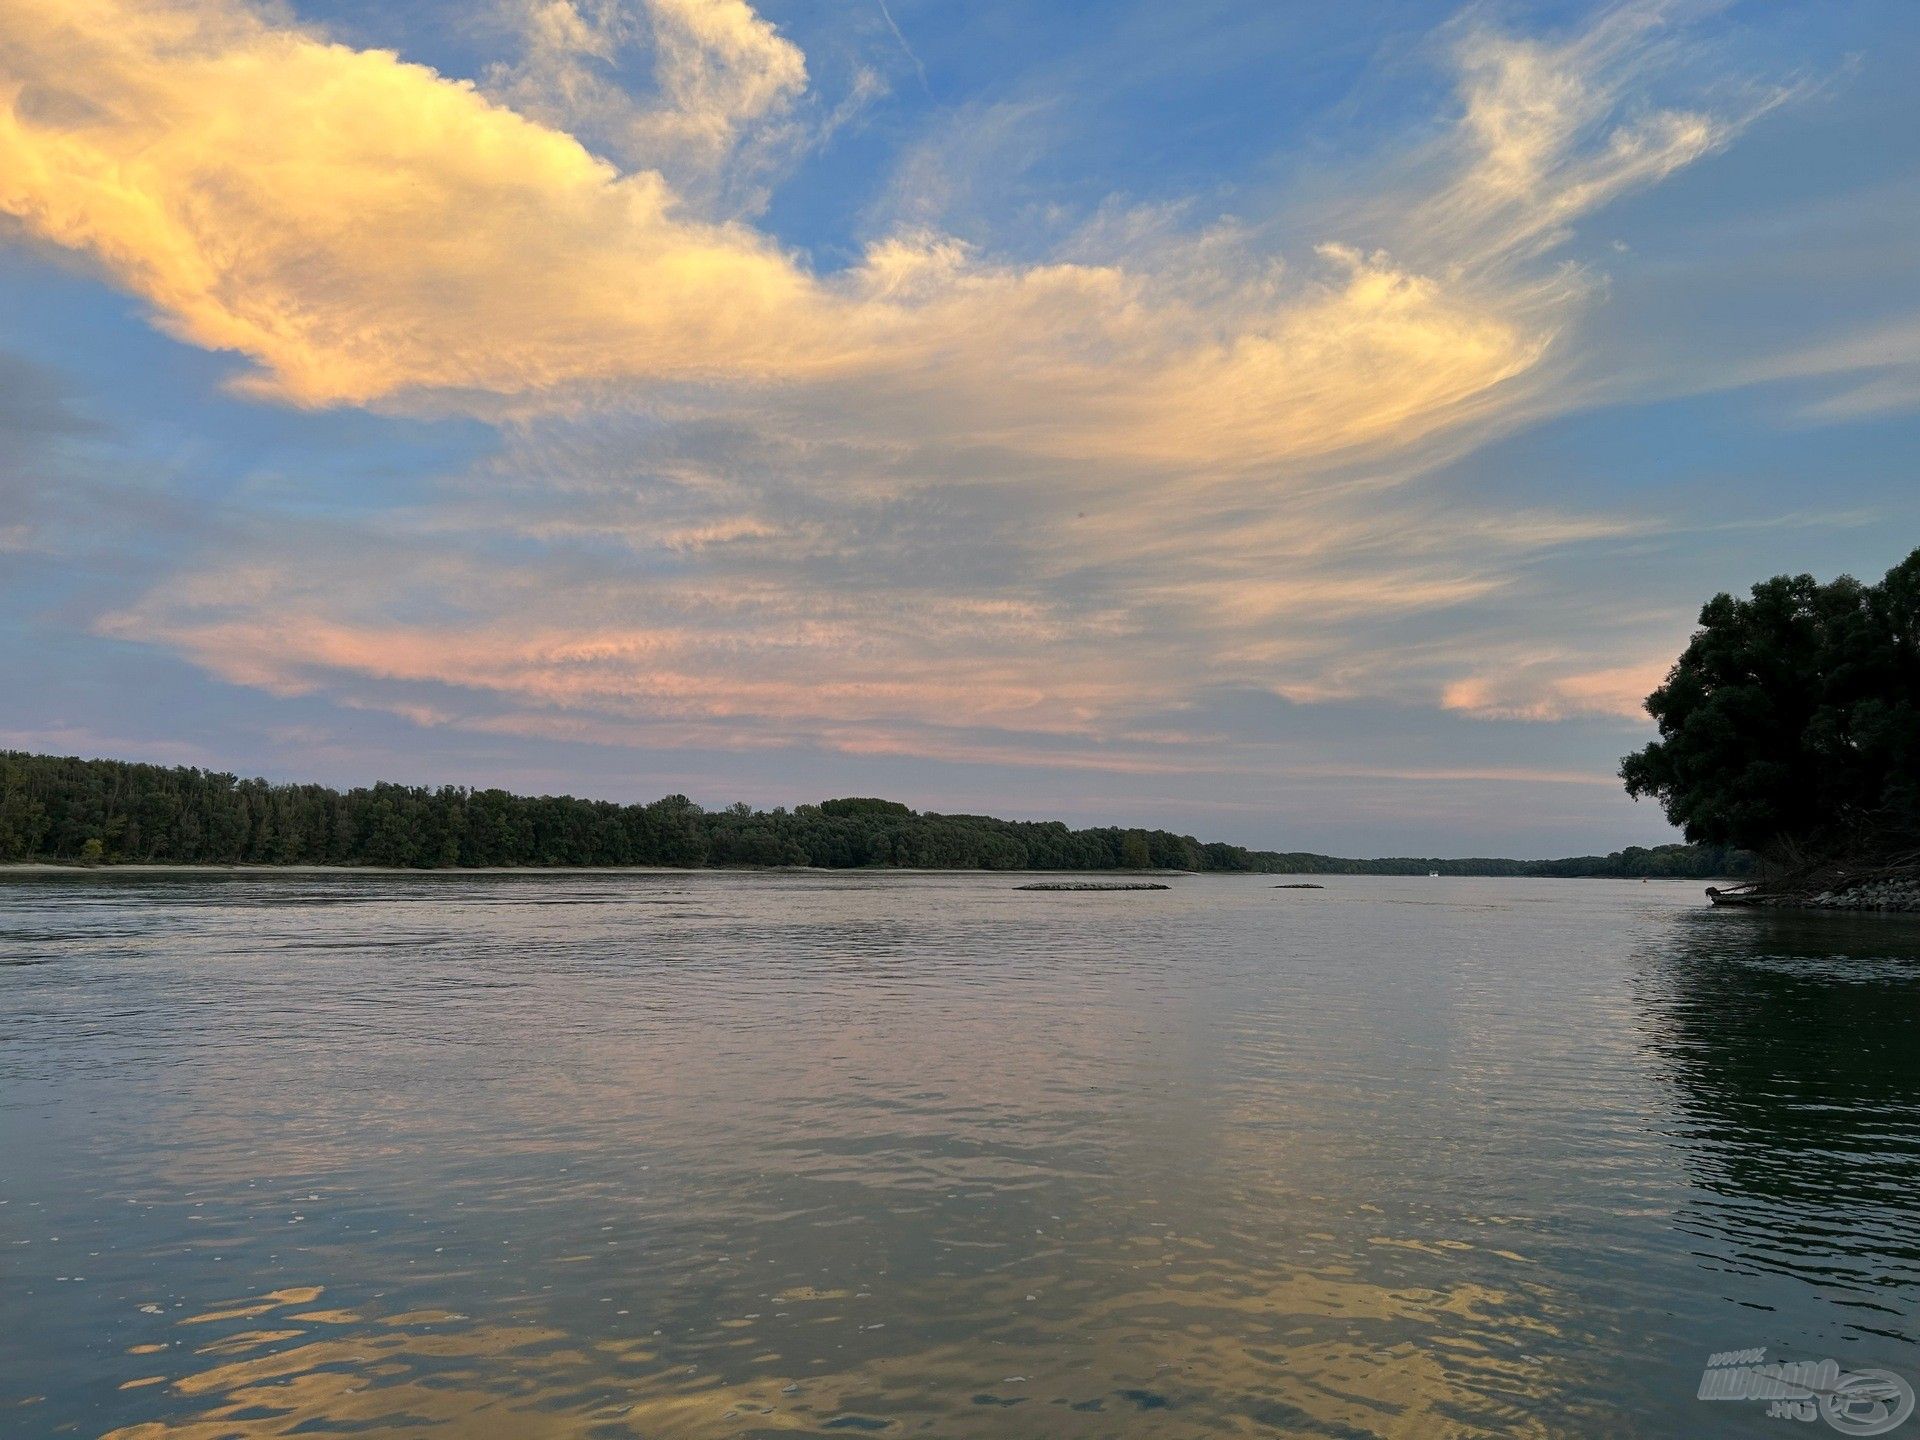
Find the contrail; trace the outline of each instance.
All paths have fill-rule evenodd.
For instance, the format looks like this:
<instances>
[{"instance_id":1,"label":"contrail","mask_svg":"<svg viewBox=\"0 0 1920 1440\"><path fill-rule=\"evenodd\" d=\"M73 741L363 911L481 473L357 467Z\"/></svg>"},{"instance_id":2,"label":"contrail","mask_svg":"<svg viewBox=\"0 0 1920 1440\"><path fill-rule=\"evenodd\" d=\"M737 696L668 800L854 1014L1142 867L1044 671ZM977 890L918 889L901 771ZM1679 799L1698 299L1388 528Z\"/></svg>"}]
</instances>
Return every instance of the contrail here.
<instances>
[{"instance_id":1,"label":"contrail","mask_svg":"<svg viewBox=\"0 0 1920 1440\"><path fill-rule=\"evenodd\" d=\"M928 81L926 68L909 43L892 15L886 0L877 0L880 11L901 48L915 66L923 90L931 100L931 91Z\"/></svg>"}]
</instances>

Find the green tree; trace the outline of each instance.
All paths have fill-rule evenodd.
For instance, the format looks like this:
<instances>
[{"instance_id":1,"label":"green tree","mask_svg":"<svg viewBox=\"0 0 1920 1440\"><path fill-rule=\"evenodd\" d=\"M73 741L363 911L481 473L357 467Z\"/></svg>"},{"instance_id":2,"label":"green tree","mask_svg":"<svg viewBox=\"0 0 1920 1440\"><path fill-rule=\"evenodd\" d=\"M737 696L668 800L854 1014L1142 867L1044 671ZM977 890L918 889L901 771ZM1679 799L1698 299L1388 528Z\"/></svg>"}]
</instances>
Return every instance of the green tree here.
<instances>
[{"instance_id":1,"label":"green tree","mask_svg":"<svg viewBox=\"0 0 1920 1440\"><path fill-rule=\"evenodd\" d=\"M1647 704L1661 738L1622 760L1621 774L1630 795L1657 799L1690 841L1737 846L1783 858L1791 854L1885 850L1920 844L1920 554L1919 549L1872 586L1844 576L1824 585L1808 575L1775 577L1753 587L1749 600L1718 594L1701 609L1700 630Z\"/></svg>"},{"instance_id":2,"label":"green tree","mask_svg":"<svg viewBox=\"0 0 1920 1440\"><path fill-rule=\"evenodd\" d=\"M46 826L44 807L21 790L10 788L0 793L0 860L13 860L25 858L38 852Z\"/></svg>"},{"instance_id":3,"label":"green tree","mask_svg":"<svg viewBox=\"0 0 1920 1440\"><path fill-rule=\"evenodd\" d=\"M711 813L679 794L645 805L445 786L431 789L383 783L342 792L320 785L283 785L198 769L0 751L0 861L31 859L243 863L314 862L413 866L803 864L838 867L919 866L1000 870L1147 867L1253 872L1291 870L1333 873L1559 875L1678 874L1717 876L1738 873L1748 858L1713 847L1668 847L1554 861L1392 859L1362 860L1250 850L1157 830L1071 829L1059 822L1010 821L982 815L917 812L898 802L860 796L764 812L740 805ZM1915 727L1898 707L1864 707L1855 725L1871 750L1891 752L1914 738ZM1874 601L1875 624L1891 625L1912 614L1914 584L1902 592L1888 584Z\"/></svg>"}]
</instances>

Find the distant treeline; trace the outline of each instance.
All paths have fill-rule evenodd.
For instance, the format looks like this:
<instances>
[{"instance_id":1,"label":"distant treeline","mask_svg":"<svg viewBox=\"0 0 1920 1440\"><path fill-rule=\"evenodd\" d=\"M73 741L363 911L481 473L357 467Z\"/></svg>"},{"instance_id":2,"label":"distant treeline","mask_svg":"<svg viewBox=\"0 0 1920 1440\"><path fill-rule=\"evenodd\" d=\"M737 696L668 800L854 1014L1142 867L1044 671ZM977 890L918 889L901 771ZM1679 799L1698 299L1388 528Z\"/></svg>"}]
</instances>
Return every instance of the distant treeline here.
<instances>
[{"instance_id":1,"label":"distant treeline","mask_svg":"<svg viewBox=\"0 0 1920 1440\"><path fill-rule=\"evenodd\" d=\"M1555 861L1395 859L1363 860L1261 851L1154 830L1104 827L1074 830L1063 824L920 812L882 799L850 798L763 812L741 805L709 811L680 795L634 806L562 796L525 797L497 789L425 788L383 783L343 792L317 784L280 784L198 769L0 751L0 861L49 860L110 863L375 865L420 868L511 866L778 866L1100 870L1139 869L1283 873L1714 877L1746 873L1746 857L1712 847L1667 846Z\"/></svg>"},{"instance_id":2,"label":"distant treeline","mask_svg":"<svg viewBox=\"0 0 1920 1440\"><path fill-rule=\"evenodd\" d=\"M1755 873L1755 858L1745 852L1722 846L1673 844L1652 847L1631 846L1609 854L1535 860L1484 857L1464 858L1404 858L1354 859L1306 853L1253 852L1261 872L1389 875L1504 876L1548 878L1739 878Z\"/></svg>"}]
</instances>

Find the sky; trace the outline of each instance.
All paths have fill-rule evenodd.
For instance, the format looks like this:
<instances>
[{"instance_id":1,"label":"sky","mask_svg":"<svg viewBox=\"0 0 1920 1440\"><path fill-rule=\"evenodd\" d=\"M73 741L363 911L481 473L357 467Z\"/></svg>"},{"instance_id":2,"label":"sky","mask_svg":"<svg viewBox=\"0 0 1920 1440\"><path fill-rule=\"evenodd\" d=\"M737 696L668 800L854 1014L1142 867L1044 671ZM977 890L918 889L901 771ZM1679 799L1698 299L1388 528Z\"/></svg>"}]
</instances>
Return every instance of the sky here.
<instances>
[{"instance_id":1,"label":"sky","mask_svg":"<svg viewBox=\"0 0 1920 1440\"><path fill-rule=\"evenodd\" d=\"M1779 572L1876 576L1920 543L1919 6L1902 1L1497 4L911 0L0 0L0 745L354 785L379 779L764 807L875 793L926 809L1168 827L1210 839L1348 854L1578 854L1675 839L1656 807L1621 793L1617 761L1653 734L1640 704L1684 645L1702 600Z\"/></svg>"}]
</instances>

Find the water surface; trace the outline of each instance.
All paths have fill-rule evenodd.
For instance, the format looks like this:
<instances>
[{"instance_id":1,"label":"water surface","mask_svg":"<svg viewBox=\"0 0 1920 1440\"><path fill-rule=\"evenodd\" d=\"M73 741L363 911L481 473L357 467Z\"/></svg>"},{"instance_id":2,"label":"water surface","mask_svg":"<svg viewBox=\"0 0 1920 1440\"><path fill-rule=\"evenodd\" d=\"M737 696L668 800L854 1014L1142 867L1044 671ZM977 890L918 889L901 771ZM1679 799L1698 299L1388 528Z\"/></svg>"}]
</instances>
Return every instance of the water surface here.
<instances>
[{"instance_id":1,"label":"water surface","mask_svg":"<svg viewBox=\"0 0 1920 1440\"><path fill-rule=\"evenodd\" d=\"M1693 884L1329 877L1323 891L1274 891L1268 878L1179 877L1165 893L1019 893L1018 876L577 873L547 876L12 877L0 893L0 1436L655 1436L1770 1435L1763 1407L1694 1399L1707 1354L1741 1347L1920 1376L1920 924L1895 918L1710 913Z\"/></svg>"}]
</instances>

